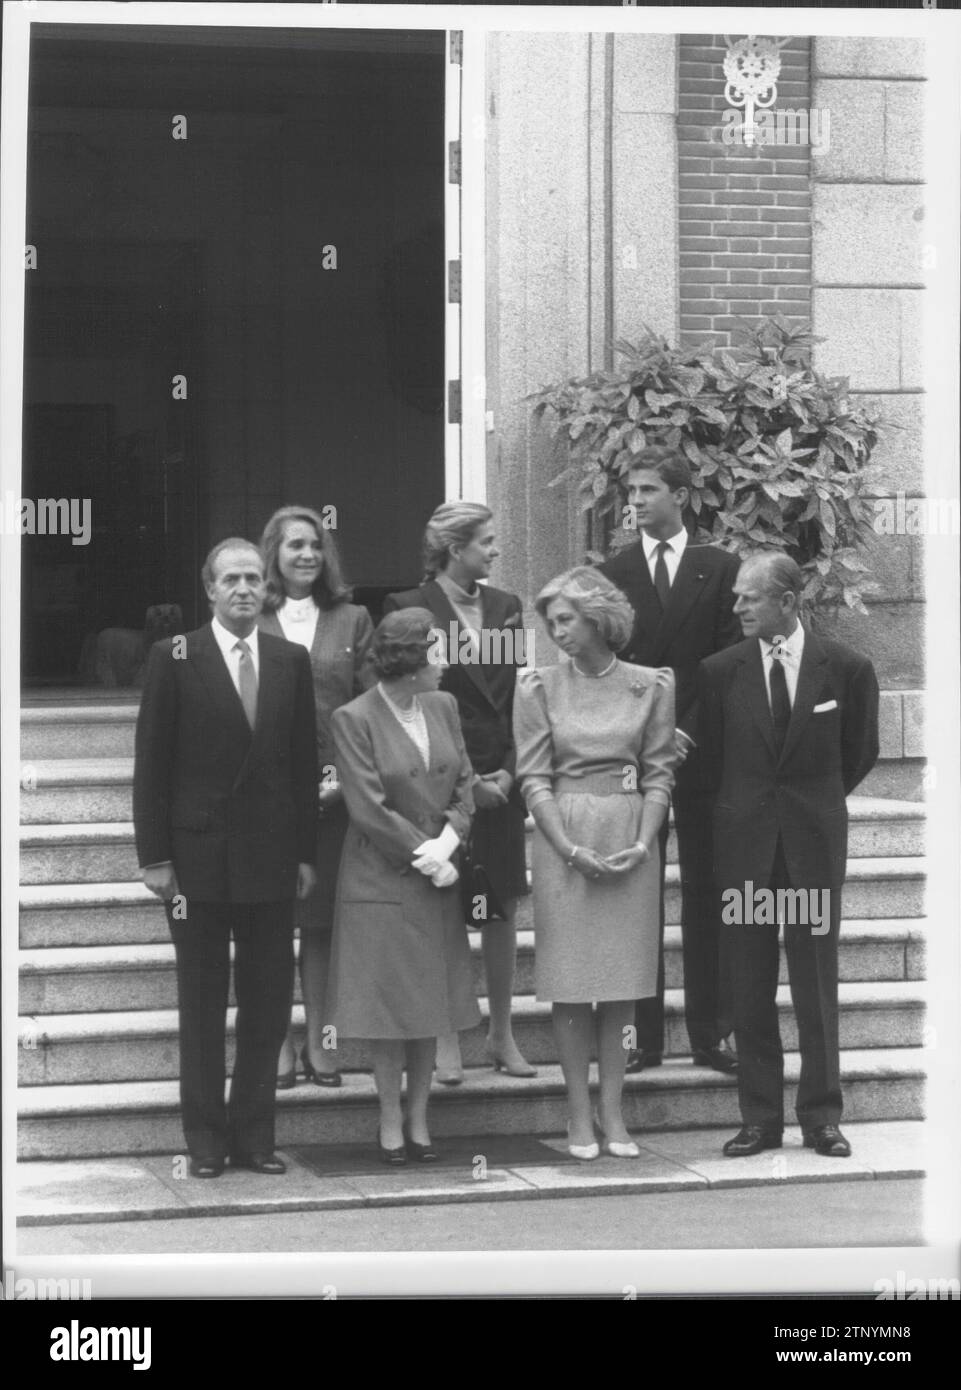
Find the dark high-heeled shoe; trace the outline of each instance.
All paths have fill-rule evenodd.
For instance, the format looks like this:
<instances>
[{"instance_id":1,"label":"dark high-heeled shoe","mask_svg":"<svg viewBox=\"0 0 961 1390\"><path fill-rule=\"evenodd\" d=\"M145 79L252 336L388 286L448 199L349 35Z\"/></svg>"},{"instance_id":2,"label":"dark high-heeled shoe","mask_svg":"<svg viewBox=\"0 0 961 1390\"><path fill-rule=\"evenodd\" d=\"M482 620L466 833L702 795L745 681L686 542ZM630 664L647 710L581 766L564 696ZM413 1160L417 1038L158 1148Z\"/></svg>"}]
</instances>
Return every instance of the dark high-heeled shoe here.
<instances>
[{"instance_id":1,"label":"dark high-heeled shoe","mask_svg":"<svg viewBox=\"0 0 961 1390\"><path fill-rule=\"evenodd\" d=\"M337 1088L342 1086L342 1076L338 1070L331 1073L317 1071L309 1060L306 1043L300 1052L300 1058L306 1079L316 1085L328 1088Z\"/></svg>"},{"instance_id":2,"label":"dark high-heeled shoe","mask_svg":"<svg viewBox=\"0 0 961 1390\"><path fill-rule=\"evenodd\" d=\"M386 1148L378 1139L378 1149L380 1160L384 1163L390 1166L401 1166L406 1164L408 1155L405 1143L395 1148Z\"/></svg>"},{"instance_id":3,"label":"dark high-heeled shoe","mask_svg":"<svg viewBox=\"0 0 961 1390\"><path fill-rule=\"evenodd\" d=\"M289 1070L278 1074L276 1080L276 1090L282 1090L293 1089L296 1083L296 1071L294 1067Z\"/></svg>"},{"instance_id":4,"label":"dark high-heeled shoe","mask_svg":"<svg viewBox=\"0 0 961 1390\"><path fill-rule=\"evenodd\" d=\"M419 1143L410 1137L409 1131L405 1130L405 1143L409 1156L419 1163L432 1163L439 1161L439 1155L431 1142L424 1144Z\"/></svg>"}]
</instances>

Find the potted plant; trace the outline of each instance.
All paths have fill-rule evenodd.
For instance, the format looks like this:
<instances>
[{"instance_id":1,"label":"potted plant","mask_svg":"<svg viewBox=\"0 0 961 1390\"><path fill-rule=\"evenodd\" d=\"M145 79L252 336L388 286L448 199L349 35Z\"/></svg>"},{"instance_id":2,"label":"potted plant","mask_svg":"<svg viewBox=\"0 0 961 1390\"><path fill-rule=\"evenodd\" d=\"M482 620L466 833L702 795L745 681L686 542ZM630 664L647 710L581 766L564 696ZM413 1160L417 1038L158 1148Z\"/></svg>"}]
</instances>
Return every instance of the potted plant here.
<instances>
[{"instance_id":1,"label":"potted plant","mask_svg":"<svg viewBox=\"0 0 961 1390\"><path fill-rule=\"evenodd\" d=\"M871 531L870 507L861 494L880 422L849 402L847 378L826 378L810 368L811 330L778 316L741 327L735 349L718 349L713 342L687 349L674 348L649 329L637 345L622 340L614 345L621 362L614 368L551 386L531 396L538 417L549 411L556 417L555 435L566 436L574 458L550 485L577 478L583 511L591 513L610 550L636 539L631 508L626 503L625 480L633 460L650 443L679 448L690 464L694 483L691 498L694 539L742 553L763 548L784 550L799 563L806 577L801 606L809 618L845 607L865 613L864 596L875 588L858 550ZM597 561L605 557L592 549L587 558Z\"/></svg>"}]
</instances>

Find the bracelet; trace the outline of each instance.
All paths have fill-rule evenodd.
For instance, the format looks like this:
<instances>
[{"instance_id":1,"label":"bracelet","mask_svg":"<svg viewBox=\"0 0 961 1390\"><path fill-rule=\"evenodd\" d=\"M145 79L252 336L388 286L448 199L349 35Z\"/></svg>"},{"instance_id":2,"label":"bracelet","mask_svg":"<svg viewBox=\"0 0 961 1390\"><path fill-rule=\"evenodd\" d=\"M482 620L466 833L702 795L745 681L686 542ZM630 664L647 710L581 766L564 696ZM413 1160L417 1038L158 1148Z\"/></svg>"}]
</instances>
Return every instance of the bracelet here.
<instances>
[{"instance_id":1,"label":"bracelet","mask_svg":"<svg viewBox=\"0 0 961 1390\"><path fill-rule=\"evenodd\" d=\"M565 861L568 866L574 867L574 860L577 853L581 847L577 845L574 845L569 855Z\"/></svg>"}]
</instances>

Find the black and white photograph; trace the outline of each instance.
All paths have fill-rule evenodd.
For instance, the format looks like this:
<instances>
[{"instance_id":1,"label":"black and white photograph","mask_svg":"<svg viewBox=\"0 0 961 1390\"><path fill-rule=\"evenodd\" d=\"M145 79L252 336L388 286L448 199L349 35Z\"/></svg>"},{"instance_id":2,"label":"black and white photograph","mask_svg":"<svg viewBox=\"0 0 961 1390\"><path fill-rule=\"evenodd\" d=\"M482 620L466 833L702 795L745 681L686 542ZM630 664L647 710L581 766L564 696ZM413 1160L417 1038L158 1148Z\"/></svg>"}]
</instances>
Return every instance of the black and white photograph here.
<instances>
[{"instance_id":1,"label":"black and white photograph","mask_svg":"<svg viewBox=\"0 0 961 1390\"><path fill-rule=\"evenodd\" d=\"M97 1344L97 1299L848 1298L880 1302L887 1324L881 1342L843 1341L819 1314L804 1359L910 1360L894 1303L961 1299L959 474L960 20L944 9L45 3L3 5L1 424L2 440L3 1298L71 1301L49 1358L150 1363L149 1339ZM767 1359L802 1358L786 1324Z\"/></svg>"}]
</instances>

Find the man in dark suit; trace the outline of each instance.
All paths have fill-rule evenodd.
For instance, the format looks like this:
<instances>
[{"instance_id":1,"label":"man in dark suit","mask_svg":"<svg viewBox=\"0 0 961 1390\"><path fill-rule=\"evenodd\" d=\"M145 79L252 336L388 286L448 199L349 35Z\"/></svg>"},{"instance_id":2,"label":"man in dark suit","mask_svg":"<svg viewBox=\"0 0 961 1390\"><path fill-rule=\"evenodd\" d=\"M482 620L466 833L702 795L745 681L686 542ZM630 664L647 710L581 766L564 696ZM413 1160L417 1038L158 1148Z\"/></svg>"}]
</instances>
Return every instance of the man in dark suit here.
<instances>
[{"instance_id":1,"label":"man in dark suit","mask_svg":"<svg viewBox=\"0 0 961 1390\"><path fill-rule=\"evenodd\" d=\"M643 531L642 539L605 562L600 568L627 596L635 611L635 625L628 645L619 655L624 660L651 667L669 666L675 674L678 766L672 800L681 874L685 1018L694 1062L726 1073L737 1069L737 1058L726 1042L730 1029L728 993L719 973L719 922L713 886L711 844L712 811L699 777L695 678L699 661L739 640L732 588L738 568L738 558L718 547L690 543L681 518L690 498L691 476L686 459L670 449L655 445L639 454L627 477L632 522ZM628 1058L628 1072L660 1064L664 1046L664 872L668 827L666 819L661 832L661 944L656 997L639 1001L636 1010L637 1050Z\"/></svg>"},{"instance_id":2,"label":"man in dark suit","mask_svg":"<svg viewBox=\"0 0 961 1390\"><path fill-rule=\"evenodd\" d=\"M201 574L214 616L199 630L156 643L150 651L136 734L134 817L138 856L146 886L164 901L175 950L178 983L182 1117L193 1177L216 1178L226 1162L266 1174L282 1174L286 1167L273 1151L276 1064L291 1008L293 899L306 897L314 886L318 781L313 686L306 650L256 629L265 591L263 558L251 542L230 538L212 549ZM229 1101L225 1106L225 1031L232 935L235 949L236 1051Z\"/></svg>"},{"instance_id":3,"label":"man in dark suit","mask_svg":"<svg viewBox=\"0 0 961 1390\"><path fill-rule=\"evenodd\" d=\"M702 769L707 787L716 794L714 848L718 892L723 903L723 947L730 957L742 1130L723 1147L727 1156L746 1156L781 1146L783 1126L783 1059L776 1001L779 961L779 922L783 921L791 994L797 1021L801 1066L796 1109L806 1145L827 1156L848 1157L851 1147L838 1127L842 1110L839 1055L837 950L847 846L847 797L871 769L878 755L878 685L871 661L838 642L818 638L797 620L803 574L793 560L777 552L746 560L735 583L736 606L746 640L702 662L698 676L700 740L703 748Z\"/></svg>"}]
</instances>

